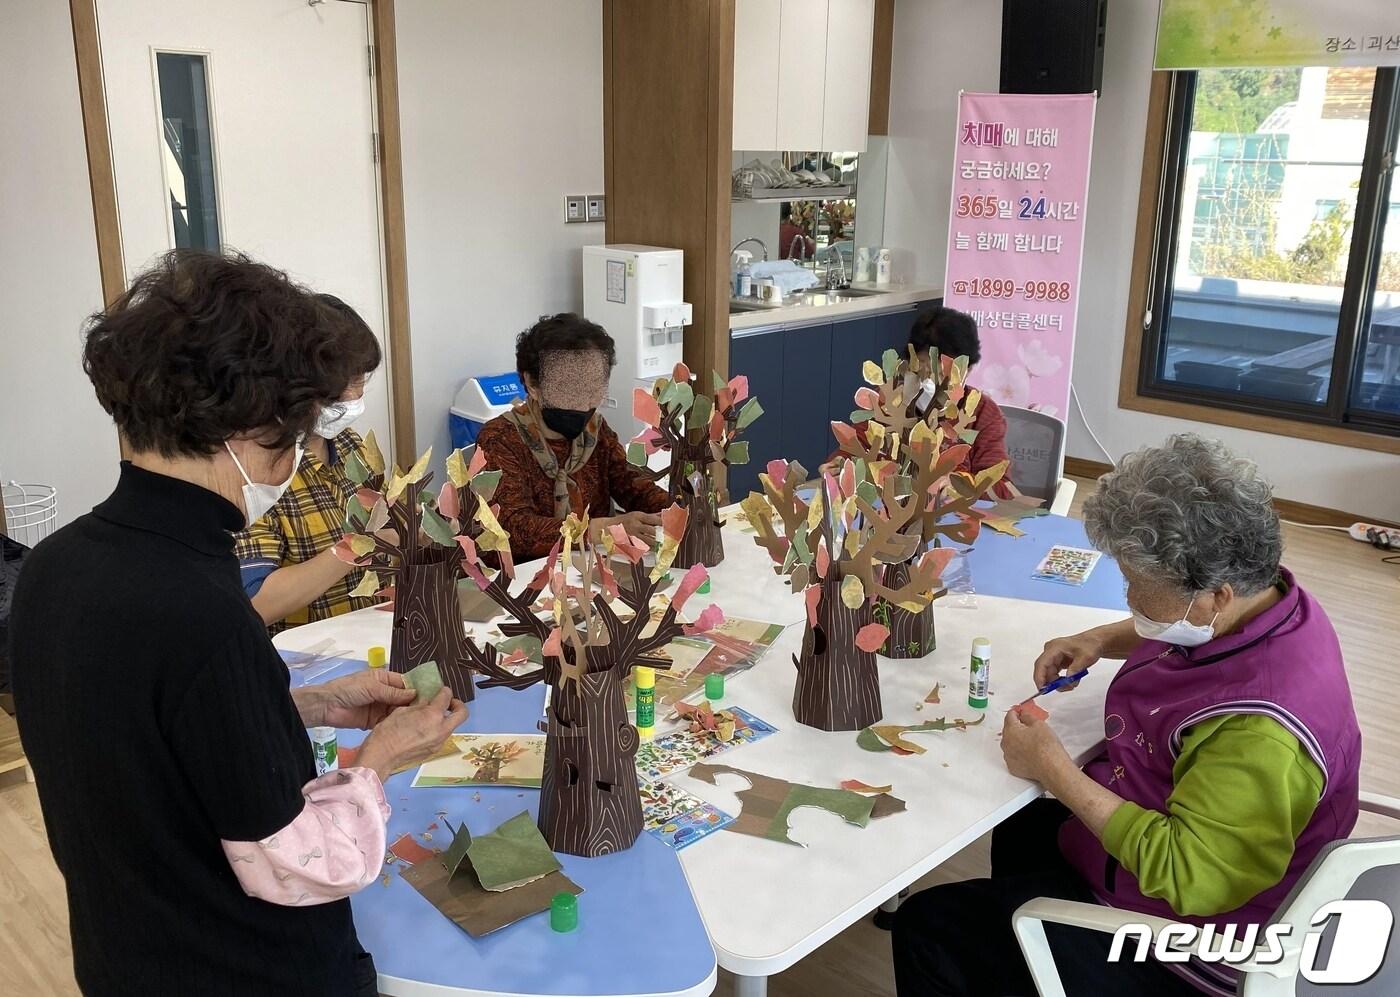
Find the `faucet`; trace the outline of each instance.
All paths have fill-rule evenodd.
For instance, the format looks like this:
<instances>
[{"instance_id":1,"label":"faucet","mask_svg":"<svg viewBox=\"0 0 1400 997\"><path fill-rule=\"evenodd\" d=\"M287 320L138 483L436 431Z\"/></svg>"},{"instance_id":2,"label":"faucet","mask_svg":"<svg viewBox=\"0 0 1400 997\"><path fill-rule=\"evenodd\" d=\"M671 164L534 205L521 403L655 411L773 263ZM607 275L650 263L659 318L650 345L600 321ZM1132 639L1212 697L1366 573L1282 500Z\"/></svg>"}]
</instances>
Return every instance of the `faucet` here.
<instances>
[{"instance_id":1,"label":"faucet","mask_svg":"<svg viewBox=\"0 0 1400 997\"><path fill-rule=\"evenodd\" d=\"M790 244L789 249L788 258L797 260L804 263L807 259L806 250L807 237L802 233L798 233L793 238Z\"/></svg>"},{"instance_id":2,"label":"faucet","mask_svg":"<svg viewBox=\"0 0 1400 997\"><path fill-rule=\"evenodd\" d=\"M765 262L769 260L768 250L764 242L756 237L749 237L736 244L731 250L731 257L741 247L750 242L756 243L763 250L763 259Z\"/></svg>"},{"instance_id":3,"label":"faucet","mask_svg":"<svg viewBox=\"0 0 1400 997\"><path fill-rule=\"evenodd\" d=\"M850 283L844 261L844 257L835 244L826 247L828 254L834 252L839 266L839 277L829 261L825 273L825 286L829 290L848 288Z\"/></svg>"}]
</instances>

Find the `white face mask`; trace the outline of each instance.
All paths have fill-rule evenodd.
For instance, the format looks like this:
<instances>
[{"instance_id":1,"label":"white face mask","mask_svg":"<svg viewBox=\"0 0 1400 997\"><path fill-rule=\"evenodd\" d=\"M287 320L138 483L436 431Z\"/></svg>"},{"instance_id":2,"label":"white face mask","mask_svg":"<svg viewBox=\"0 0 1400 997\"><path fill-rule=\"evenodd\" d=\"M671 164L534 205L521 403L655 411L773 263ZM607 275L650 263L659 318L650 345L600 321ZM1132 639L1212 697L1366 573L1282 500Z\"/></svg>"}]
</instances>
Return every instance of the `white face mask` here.
<instances>
[{"instance_id":1,"label":"white face mask","mask_svg":"<svg viewBox=\"0 0 1400 997\"><path fill-rule=\"evenodd\" d=\"M244 479L245 484L241 487L247 525L250 526L265 515L278 501L290 485L300 464L304 451L304 440L299 436L295 444L294 459L287 479L279 485L253 482L227 442L225 444L227 450Z\"/></svg>"},{"instance_id":2,"label":"white face mask","mask_svg":"<svg viewBox=\"0 0 1400 997\"><path fill-rule=\"evenodd\" d=\"M1187 648L1200 646L1215 638L1214 624L1218 616L1218 612L1207 625L1192 624L1186 619L1196 598L1194 594L1181 620L1170 623L1164 623L1153 620L1137 612L1133 612L1135 630L1141 637Z\"/></svg>"},{"instance_id":3,"label":"white face mask","mask_svg":"<svg viewBox=\"0 0 1400 997\"><path fill-rule=\"evenodd\" d=\"M314 430L317 435L329 441L351 426L365 411L364 397L342 401L322 407L318 415Z\"/></svg>"}]
</instances>

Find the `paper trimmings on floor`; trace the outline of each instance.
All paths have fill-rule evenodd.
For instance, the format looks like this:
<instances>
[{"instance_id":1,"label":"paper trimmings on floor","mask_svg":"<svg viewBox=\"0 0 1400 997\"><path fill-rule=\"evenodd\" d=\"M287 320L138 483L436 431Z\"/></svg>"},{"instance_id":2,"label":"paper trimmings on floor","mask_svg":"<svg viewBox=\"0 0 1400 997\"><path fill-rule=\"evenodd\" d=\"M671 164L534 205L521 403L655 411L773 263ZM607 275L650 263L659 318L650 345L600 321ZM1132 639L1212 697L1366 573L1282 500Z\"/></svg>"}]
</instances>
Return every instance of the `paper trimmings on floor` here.
<instances>
[{"instance_id":1,"label":"paper trimmings on floor","mask_svg":"<svg viewBox=\"0 0 1400 997\"><path fill-rule=\"evenodd\" d=\"M884 793L871 796L848 790L808 786L723 765L701 763L693 766L689 775L715 786L717 774L732 774L749 782L749 788L735 792L743 805L742 812L726 830L793 845L803 845L789 837L788 816L794 809L810 806L826 810L859 827L865 827L869 821L901 812L905 809L904 801Z\"/></svg>"}]
</instances>

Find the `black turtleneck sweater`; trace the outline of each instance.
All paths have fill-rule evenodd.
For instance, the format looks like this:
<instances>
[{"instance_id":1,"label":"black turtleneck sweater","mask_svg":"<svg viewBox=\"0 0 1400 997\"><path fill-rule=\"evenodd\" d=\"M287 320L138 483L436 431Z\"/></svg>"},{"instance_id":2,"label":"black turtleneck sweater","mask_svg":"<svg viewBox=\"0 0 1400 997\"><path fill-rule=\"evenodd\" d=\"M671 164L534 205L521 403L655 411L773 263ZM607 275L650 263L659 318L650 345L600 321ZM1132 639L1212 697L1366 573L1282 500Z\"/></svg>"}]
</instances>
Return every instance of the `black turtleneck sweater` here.
<instances>
[{"instance_id":1,"label":"black turtleneck sweater","mask_svg":"<svg viewBox=\"0 0 1400 997\"><path fill-rule=\"evenodd\" d=\"M76 979L85 993L103 995L335 995L352 993L353 928L348 900L300 908L273 905L243 893L219 842L261 840L290 823L305 806L300 788L315 775L309 742L288 690L288 674L242 588L231 533L244 525L238 508L205 488L124 464L113 496L36 547L17 581L11 620L12 680L21 735L36 781L51 847L67 886Z\"/></svg>"}]
</instances>

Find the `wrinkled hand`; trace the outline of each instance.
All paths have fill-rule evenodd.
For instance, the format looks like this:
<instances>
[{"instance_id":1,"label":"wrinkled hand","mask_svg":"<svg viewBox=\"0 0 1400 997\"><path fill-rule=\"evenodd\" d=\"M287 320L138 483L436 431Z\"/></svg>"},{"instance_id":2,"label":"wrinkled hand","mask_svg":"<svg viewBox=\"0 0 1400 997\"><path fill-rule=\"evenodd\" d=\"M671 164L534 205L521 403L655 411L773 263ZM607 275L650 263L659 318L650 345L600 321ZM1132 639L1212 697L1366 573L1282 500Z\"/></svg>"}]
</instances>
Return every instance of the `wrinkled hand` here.
<instances>
[{"instance_id":1,"label":"wrinkled hand","mask_svg":"<svg viewBox=\"0 0 1400 997\"><path fill-rule=\"evenodd\" d=\"M629 535L649 545L654 545L658 528L661 524L661 517L657 514L638 512L629 512L618 516L595 519L590 522L590 539L596 542L607 527L616 524L621 524Z\"/></svg>"},{"instance_id":2,"label":"wrinkled hand","mask_svg":"<svg viewBox=\"0 0 1400 997\"><path fill-rule=\"evenodd\" d=\"M1025 717L1015 711L1009 711L1006 716L1003 728L1001 745L1006 766L1013 775L1045 784L1049 773L1056 764L1073 763L1048 721Z\"/></svg>"},{"instance_id":3,"label":"wrinkled hand","mask_svg":"<svg viewBox=\"0 0 1400 997\"><path fill-rule=\"evenodd\" d=\"M356 764L374 769L384 781L396 770L425 761L434 754L452 732L468 718L467 705L452 697L450 689L444 686L432 700L412 706L403 706L394 710L375 726L363 743Z\"/></svg>"},{"instance_id":4,"label":"wrinkled hand","mask_svg":"<svg viewBox=\"0 0 1400 997\"><path fill-rule=\"evenodd\" d=\"M348 728L372 729L396 709L412 703L416 694L414 690L405 687L402 675L380 668L366 670L332 680L315 687L320 699L320 725Z\"/></svg>"},{"instance_id":5,"label":"wrinkled hand","mask_svg":"<svg viewBox=\"0 0 1400 997\"><path fill-rule=\"evenodd\" d=\"M1069 674L1079 671L1096 663L1102 655L1102 648L1098 639L1089 632L1053 639L1044 645L1044 650L1034 663L1034 680L1036 689L1040 689L1063 674ZM1061 688L1071 689L1077 686L1077 682Z\"/></svg>"}]
</instances>

